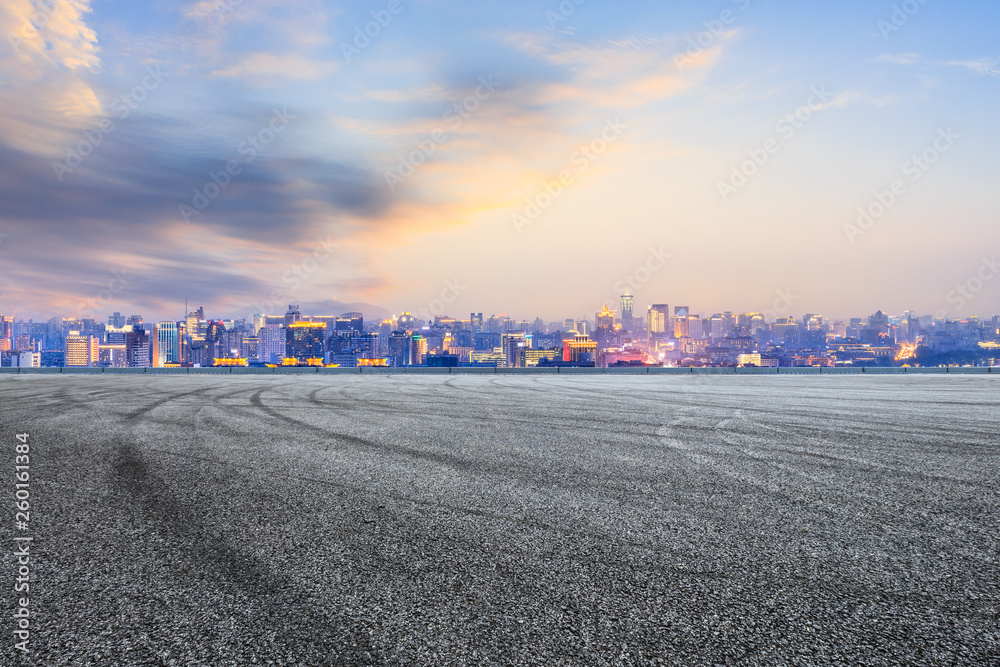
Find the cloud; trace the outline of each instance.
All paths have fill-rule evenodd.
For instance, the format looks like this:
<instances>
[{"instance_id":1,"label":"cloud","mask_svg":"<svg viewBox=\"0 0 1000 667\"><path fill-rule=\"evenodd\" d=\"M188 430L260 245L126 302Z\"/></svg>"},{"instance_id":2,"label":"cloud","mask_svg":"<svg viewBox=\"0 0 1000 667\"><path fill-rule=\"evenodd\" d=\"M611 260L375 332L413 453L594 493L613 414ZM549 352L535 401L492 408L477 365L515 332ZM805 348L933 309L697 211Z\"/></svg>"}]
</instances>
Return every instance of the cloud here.
<instances>
[{"instance_id":1,"label":"cloud","mask_svg":"<svg viewBox=\"0 0 1000 667\"><path fill-rule=\"evenodd\" d=\"M985 76L1000 76L1000 60L993 58L982 58L977 60L957 60L926 63L933 67L955 67L967 69L973 73ZM885 54L875 59L879 62L902 65L914 65L922 62L920 55L915 53L906 53L902 54Z\"/></svg>"},{"instance_id":2,"label":"cloud","mask_svg":"<svg viewBox=\"0 0 1000 667\"><path fill-rule=\"evenodd\" d=\"M941 64L948 66L965 68L977 74L985 76L996 76L1000 75L1000 60L985 58L984 59L965 61L948 61Z\"/></svg>"},{"instance_id":3,"label":"cloud","mask_svg":"<svg viewBox=\"0 0 1000 667\"><path fill-rule=\"evenodd\" d=\"M81 303L91 303L112 272L124 268L138 277L130 290L119 297L122 311L128 303L162 314L186 294L212 304L261 302L277 285L291 296L332 296L322 286L349 282L354 276L368 285L379 283L380 275L367 273L365 258L331 260L296 292L282 282L284 272L310 255L318 241L332 237L339 241L386 224L382 217L391 204L378 176L354 165L304 157L283 156L275 149L243 167L206 209L185 223L178 206L191 201L194 189L204 190L212 174L222 172L227 161L239 157L235 149L204 142L196 155L177 145L176 136L188 127L169 118L137 116L119 124L76 170L57 181L49 159L16 149L0 150L0 230L9 234L1 248L5 274L16 277L16 288L3 289L3 309L25 311L32 307L76 309ZM239 136L243 125L254 127L242 113L230 115L233 136Z\"/></svg>"},{"instance_id":4,"label":"cloud","mask_svg":"<svg viewBox=\"0 0 1000 667\"><path fill-rule=\"evenodd\" d=\"M334 72L340 67L340 63L331 61L320 61L297 54L276 54L260 52L247 55L237 63L224 70L217 70L211 74L215 77L237 77L259 82L271 80L313 80L320 79Z\"/></svg>"},{"instance_id":5,"label":"cloud","mask_svg":"<svg viewBox=\"0 0 1000 667\"><path fill-rule=\"evenodd\" d=\"M38 153L50 152L59 145L67 132L93 122L101 114L101 106L95 93L83 77L86 73L97 70L100 65L98 42L95 31L86 24L85 19L91 10L89 0L66 0L35 5L28 0L9 0L0 5L0 32L11 47L0 54L0 75L7 83L0 88L0 105L5 109L0 124L0 140L18 148Z\"/></svg>"}]
</instances>

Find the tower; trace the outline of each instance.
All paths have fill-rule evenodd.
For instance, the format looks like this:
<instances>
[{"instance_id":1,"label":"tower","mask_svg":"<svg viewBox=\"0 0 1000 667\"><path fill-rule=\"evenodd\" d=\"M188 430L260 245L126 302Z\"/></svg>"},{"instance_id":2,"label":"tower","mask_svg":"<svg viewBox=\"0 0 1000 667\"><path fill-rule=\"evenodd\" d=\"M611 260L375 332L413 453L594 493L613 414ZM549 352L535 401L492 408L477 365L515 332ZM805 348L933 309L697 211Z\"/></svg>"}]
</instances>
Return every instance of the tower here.
<instances>
[{"instance_id":1,"label":"tower","mask_svg":"<svg viewBox=\"0 0 1000 667\"><path fill-rule=\"evenodd\" d=\"M629 332L634 331L634 323L633 314L634 298L627 289L620 298L621 316L621 321L623 329Z\"/></svg>"}]
</instances>

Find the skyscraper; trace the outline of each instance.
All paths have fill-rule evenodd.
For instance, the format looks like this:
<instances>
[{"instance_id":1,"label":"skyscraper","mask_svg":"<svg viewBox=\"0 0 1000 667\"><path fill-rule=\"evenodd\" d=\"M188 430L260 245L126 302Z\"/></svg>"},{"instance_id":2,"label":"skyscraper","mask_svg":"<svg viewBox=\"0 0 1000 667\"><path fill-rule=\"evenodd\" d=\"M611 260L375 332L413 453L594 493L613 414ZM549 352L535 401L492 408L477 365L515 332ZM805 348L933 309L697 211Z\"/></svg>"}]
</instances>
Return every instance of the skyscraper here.
<instances>
[{"instance_id":1,"label":"skyscraper","mask_svg":"<svg viewBox=\"0 0 1000 667\"><path fill-rule=\"evenodd\" d=\"M620 296L621 316L621 320L622 326L625 331L632 332L634 329L633 314L634 298L627 289L624 294Z\"/></svg>"},{"instance_id":2,"label":"skyscraper","mask_svg":"<svg viewBox=\"0 0 1000 667\"><path fill-rule=\"evenodd\" d=\"M502 351L506 358L506 363L508 368L523 368L526 364L526 359L527 341L525 332L509 332L501 335L501 343Z\"/></svg>"},{"instance_id":3,"label":"skyscraper","mask_svg":"<svg viewBox=\"0 0 1000 667\"><path fill-rule=\"evenodd\" d=\"M675 306L674 311L674 326L673 333L676 338L684 337L689 335L689 322L688 324L689 307L685 306Z\"/></svg>"},{"instance_id":4,"label":"skyscraper","mask_svg":"<svg viewBox=\"0 0 1000 667\"><path fill-rule=\"evenodd\" d=\"M282 322L278 321L266 321L266 325L258 331L259 342L258 353L258 358L265 363L280 363L285 354L286 340L285 328Z\"/></svg>"},{"instance_id":5,"label":"skyscraper","mask_svg":"<svg viewBox=\"0 0 1000 667\"><path fill-rule=\"evenodd\" d=\"M345 313L337 317L335 323L335 331L353 332L359 334L364 332L364 325L363 314L359 312L352 312L350 313Z\"/></svg>"},{"instance_id":6,"label":"skyscraper","mask_svg":"<svg viewBox=\"0 0 1000 667\"><path fill-rule=\"evenodd\" d=\"M180 363L181 358L180 353L180 329L177 322L169 322L165 321L157 324L154 330L156 334L156 349L154 353L156 361L154 365L162 367L166 364L175 364Z\"/></svg>"},{"instance_id":7,"label":"skyscraper","mask_svg":"<svg viewBox=\"0 0 1000 667\"><path fill-rule=\"evenodd\" d=\"M290 304L284 318L284 325L286 329L292 324L299 322L302 318L298 305L292 305Z\"/></svg>"},{"instance_id":8,"label":"skyscraper","mask_svg":"<svg viewBox=\"0 0 1000 667\"><path fill-rule=\"evenodd\" d=\"M392 332L389 337L388 349L389 359L389 365L393 367L401 367L411 365L411 336L405 331L398 330Z\"/></svg>"},{"instance_id":9,"label":"skyscraper","mask_svg":"<svg viewBox=\"0 0 1000 667\"><path fill-rule=\"evenodd\" d=\"M78 330L71 330L65 339L65 367L92 367L98 365L99 357L99 339L89 335L82 335Z\"/></svg>"},{"instance_id":10,"label":"skyscraper","mask_svg":"<svg viewBox=\"0 0 1000 667\"><path fill-rule=\"evenodd\" d=\"M662 338L668 329L669 317L669 306L666 304L654 304L649 307L647 314L647 328L649 339L651 343Z\"/></svg>"},{"instance_id":11,"label":"skyscraper","mask_svg":"<svg viewBox=\"0 0 1000 667\"><path fill-rule=\"evenodd\" d=\"M132 331L126 333L125 338L125 348L126 362L129 367L141 367L145 368L150 366L150 340L149 333L142 329L133 326Z\"/></svg>"},{"instance_id":12,"label":"skyscraper","mask_svg":"<svg viewBox=\"0 0 1000 667\"><path fill-rule=\"evenodd\" d=\"M324 344L326 328L325 324L319 323L297 321L286 327L286 358L296 358L302 364L308 363L310 359L322 359L324 355Z\"/></svg>"}]
</instances>

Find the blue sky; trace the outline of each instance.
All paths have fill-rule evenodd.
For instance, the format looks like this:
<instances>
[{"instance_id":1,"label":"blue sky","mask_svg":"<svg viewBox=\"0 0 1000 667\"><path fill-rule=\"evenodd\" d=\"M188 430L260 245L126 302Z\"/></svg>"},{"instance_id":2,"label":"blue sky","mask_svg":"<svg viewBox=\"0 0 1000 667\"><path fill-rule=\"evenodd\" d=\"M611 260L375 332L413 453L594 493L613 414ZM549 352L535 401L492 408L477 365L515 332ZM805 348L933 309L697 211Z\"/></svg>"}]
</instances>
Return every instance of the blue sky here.
<instances>
[{"instance_id":1,"label":"blue sky","mask_svg":"<svg viewBox=\"0 0 1000 667\"><path fill-rule=\"evenodd\" d=\"M185 297L215 313L280 312L287 302L368 302L395 312L446 308L458 317L472 310L551 319L591 314L630 285L640 310L650 303L687 304L696 312L769 309L780 292L796 295L786 314L817 312L833 317L906 310L957 317L1000 313L1000 280L988 281L960 306L948 296L1000 252L993 167L997 146L1000 5L988 2L943 3L891 2L798 3L757 1L581 3L405 1L343 4L316 0L219 0L139 3L93 0L2 0L0 10L0 235L0 313L39 317L117 310L169 317ZM859 226L860 210L876 212L897 180L900 192L867 227ZM383 18L369 43L353 41L374 13ZM914 172L909 160L927 152L935 162Z\"/></svg>"}]
</instances>

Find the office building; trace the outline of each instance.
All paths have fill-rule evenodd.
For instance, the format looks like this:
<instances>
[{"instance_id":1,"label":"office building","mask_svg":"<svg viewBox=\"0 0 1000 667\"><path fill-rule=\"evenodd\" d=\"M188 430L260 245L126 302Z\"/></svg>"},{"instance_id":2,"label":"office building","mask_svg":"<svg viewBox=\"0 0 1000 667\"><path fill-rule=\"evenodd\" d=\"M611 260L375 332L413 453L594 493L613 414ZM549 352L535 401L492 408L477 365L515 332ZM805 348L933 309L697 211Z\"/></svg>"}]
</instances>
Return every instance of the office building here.
<instances>
[{"instance_id":1,"label":"office building","mask_svg":"<svg viewBox=\"0 0 1000 667\"><path fill-rule=\"evenodd\" d=\"M156 347L154 351L154 367L160 367L170 364L179 364L181 360L181 338L180 334L181 328L177 322L164 321L157 324L154 329L156 342Z\"/></svg>"},{"instance_id":2,"label":"office building","mask_svg":"<svg viewBox=\"0 0 1000 667\"><path fill-rule=\"evenodd\" d=\"M507 368L522 368L526 366L526 357L525 353L528 347L526 336L525 332L510 332L501 335L501 348L504 355Z\"/></svg>"},{"instance_id":3,"label":"office building","mask_svg":"<svg viewBox=\"0 0 1000 667\"><path fill-rule=\"evenodd\" d=\"M72 330L65 338L65 367L93 367L98 365L99 359L99 341L96 337L89 335L82 335L78 330Z\"/></svg>"},{"instance_id":4,"label":"office building","mask_svg":"<svg viewBox=\"0 0 1000 667\"><path fill-rule=\"evenodd\" d=\"M149 332L146 331L133 325L132 330L125 335L125 348L126 362L128 367L140 367L145 368L150 366L151 359L150 340Z\"/></svg>"},{"instance_id":5,"label":"office building","mask_svg":"<svg viewBox=\"0 0 1000 667\"><path fill-rule=\"evenodd\" d=\"M634 331L633 313L634 298L627 289L624 294L620 296L621 318L622 328L629 333Z\"/></svg>"},{"instance_id":6,"label":"office building","mask_svg":"<svg viewBox=\"0 0 1000 667\"><path fill-rule=\"evenodd\" d=\"M295 321L286 327L286 343L285 358L290 359L295 359L301 364L308 364L310 359L324 359L326 326L322 323ZM289 318L286 314L286 323Z\"/></svg>"}]
</instances>

